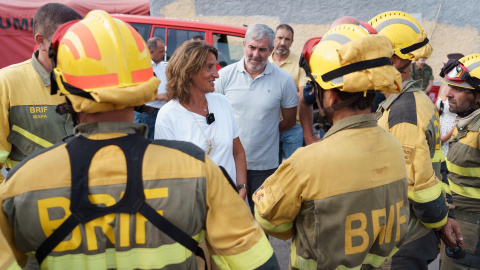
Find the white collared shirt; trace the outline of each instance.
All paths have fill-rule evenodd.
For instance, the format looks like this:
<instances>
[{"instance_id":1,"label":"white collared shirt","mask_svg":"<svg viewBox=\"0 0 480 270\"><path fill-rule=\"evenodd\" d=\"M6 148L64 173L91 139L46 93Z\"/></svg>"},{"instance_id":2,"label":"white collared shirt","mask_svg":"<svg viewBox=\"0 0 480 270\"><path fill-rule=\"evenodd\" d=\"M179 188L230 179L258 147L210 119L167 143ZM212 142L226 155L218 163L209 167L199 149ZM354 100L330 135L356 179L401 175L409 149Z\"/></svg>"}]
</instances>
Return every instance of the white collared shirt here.
<instances>
[{"instance_id":1,"label":"white collared shirt","mask_svg":"<svg viewBox=\"0 0 480 270\"><path fill-rule=\"evenodd\" d=\"M161 82L159 86L158 87L157 95L162 93L166 93L166 85L167 81L165 72L166 70L167 62L162 61L157 64L153 61L152 60L152 65L154 73L156 74L157 78L161 80ZM162 106L166 104L166 101L161 101L156 99L154 100L146 103L145 105L156 108L160 109Z\"/></svg>"}]
</instances>

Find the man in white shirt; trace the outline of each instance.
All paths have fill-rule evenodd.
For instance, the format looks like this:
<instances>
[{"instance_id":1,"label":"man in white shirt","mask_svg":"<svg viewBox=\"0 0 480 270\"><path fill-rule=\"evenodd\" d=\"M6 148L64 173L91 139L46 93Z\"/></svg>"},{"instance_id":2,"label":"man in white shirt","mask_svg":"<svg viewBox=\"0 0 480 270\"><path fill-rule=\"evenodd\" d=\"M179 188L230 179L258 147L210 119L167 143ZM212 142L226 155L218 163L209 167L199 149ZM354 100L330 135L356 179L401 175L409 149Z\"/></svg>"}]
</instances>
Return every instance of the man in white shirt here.
<instances>
[{"instance_id":1,"label":"man in white shirt","mask_svg":"<svg viewBox=\"0 0 480 270\"><path fill-rule=\"evenodd\" d=\"M240 139L245 149L247 162L247 194L250 207L253 209L252 195L265 179L273 173L278 166L279 140L279 134L289 129L295 125L298 100L297 89L292 77L285 71L269 62L268 58L273 49L274 33L272 29L263 24L254 24L248 28L243 46L244 50L244 57L238 62L219 70L219 78L215 80L215 92L225 95L231 104L240 133ZM281 111L284 119L279 120Z\"/></svg>"},{"instance_id":2,"label":"man in white shirt","mask_svg":"<svg viewBox=\"0 0 480 270\"><path fill-rule=\"evenodd\" d=\"M142 123L147 125L148 129L148 134L147 136L149 140L154 140L154 133L155 123L159 109L166 104L167 99L166 92L166 82L167 82L165 73L166 69L166 62L162 61L166 53L164 41L158 37L151 37L147 42L148 47L151 55L152 63L153 70L155 74L161 81L157 93L155 100L148 102L142 106L136 107L135 114L135 123Z\"/></svg>"}]
</instances>

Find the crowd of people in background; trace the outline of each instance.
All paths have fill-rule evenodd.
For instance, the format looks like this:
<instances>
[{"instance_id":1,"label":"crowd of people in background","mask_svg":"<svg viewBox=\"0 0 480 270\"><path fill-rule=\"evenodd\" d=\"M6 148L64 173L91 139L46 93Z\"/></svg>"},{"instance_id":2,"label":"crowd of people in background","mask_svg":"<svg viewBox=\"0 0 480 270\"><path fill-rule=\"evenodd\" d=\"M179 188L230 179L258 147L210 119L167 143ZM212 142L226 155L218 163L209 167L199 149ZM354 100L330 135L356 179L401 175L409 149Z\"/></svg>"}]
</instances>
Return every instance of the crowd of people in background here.
<instances>
[{"instance_id":1,"label":"crowd of people in background","mask_svg":"<svg viewBox=\"0 0 480 270\"><path fill-rule=\"evenodd\" d=\"M324 36L310 38L299 53L291 52L295 29L284 23L273 29L264 24L250 24L245 35L242 60L218 70L219 51L198 35L179 46L166 63L165 39L155 36L146 41L131 27L101 10L92 11L84 17L63 4L52 3L41 6L33 18L34 36L37 47L30 60L0 69L0 166L9 170L5 180L0 173L0 269L213 269L281 269L267 236L291 240L290 269L424 269L441 254L440 269L480 269L480 54L464 55L459 52L448 53L441 69L425 64L433 50L424 29L412 15L399 11L382 12L366 23L349 16L338 18ZM435 102L429 98L437 72L443 82Z\"/></svg>"}]
</instances>

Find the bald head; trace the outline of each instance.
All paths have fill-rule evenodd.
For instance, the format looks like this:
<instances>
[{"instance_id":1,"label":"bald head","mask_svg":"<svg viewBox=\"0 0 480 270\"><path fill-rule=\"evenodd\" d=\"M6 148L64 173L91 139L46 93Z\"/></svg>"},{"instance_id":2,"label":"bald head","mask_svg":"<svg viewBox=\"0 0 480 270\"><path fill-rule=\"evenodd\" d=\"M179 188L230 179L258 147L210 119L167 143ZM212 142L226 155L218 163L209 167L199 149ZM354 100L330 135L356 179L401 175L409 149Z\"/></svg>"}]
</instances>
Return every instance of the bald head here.
<instances>
[{"instance_id":1,"label":"bald head","mask_svg":"<svg viewBox=\"0 0 480 270\"><path fill-rule=\"evenodd\" d=\"M339 25L346 24L352 24L359 25L359 20L353 17L349 16L343 16L345 17L341 17L336 20L331 24L331 28L333 28Z\"/></svg>"}]
</instances>

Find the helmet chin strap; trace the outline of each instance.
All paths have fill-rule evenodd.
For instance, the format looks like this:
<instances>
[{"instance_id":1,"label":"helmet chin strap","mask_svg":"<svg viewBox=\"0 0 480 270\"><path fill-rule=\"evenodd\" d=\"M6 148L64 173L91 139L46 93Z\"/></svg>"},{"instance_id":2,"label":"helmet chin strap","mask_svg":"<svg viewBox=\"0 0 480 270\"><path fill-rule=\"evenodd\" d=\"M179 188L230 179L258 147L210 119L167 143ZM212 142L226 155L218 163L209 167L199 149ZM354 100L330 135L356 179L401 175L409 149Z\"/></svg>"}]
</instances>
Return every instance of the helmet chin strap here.
<instances>
[{"instance_id":1,"label":"helmet chin strap","mask_svg":"<svg viewBox=\"0 0 480 270\"><path fill-rule=\"evenodd\" d=\"M469 107L469 109L468 107L462 115L462 117L466 117L468 116L476 110L472 107Z\"/></svg>"},{"instance_id":2,"label":"helmet chin strap","mask_svg":"<svg viewBox=\"0 0 480 270\"><path fill-rule=\"evenodd\" d=\"M66 99L66 103L61 104L57 105L56 110L57 113L61 115L68 114L70 114L72 118L72 123L73 127L76 127L79 123L78 115L77 114L73 108L71 101L67 98Z\"/></svg>"},{"instance_id":3,"label":"helmet chin strap","mask_svg":"<svg viewBox=\"0 0 480 270\"><path fill-rule=\"evenodd\" d=\"M314 90L317 94L316 102L319 109L319 113L318 122L319 126L324 132L328 132L328 131L332 126L332 124L328 122L327 118L328 116L328 111L324 108L323 103L323 90L318 84L315 80L312 80L312 85L314 89Z\"/></svg>"},{"instance_id":4,"label":"helmet chin strap","mask_svg":"<svg viewBox=\"0 0 480 270\"><path fill-rule=\"evenodd\" d=\"M407 67L408 69L411 63L411 61L408 62L404 65L396 69L401 73L406 73L405 71Z\"/></svg>"}]
</instances>

